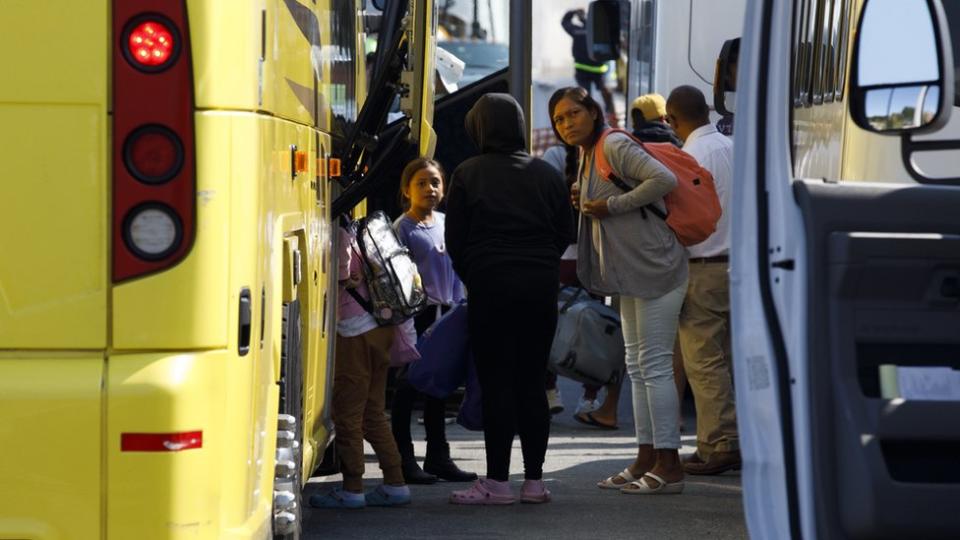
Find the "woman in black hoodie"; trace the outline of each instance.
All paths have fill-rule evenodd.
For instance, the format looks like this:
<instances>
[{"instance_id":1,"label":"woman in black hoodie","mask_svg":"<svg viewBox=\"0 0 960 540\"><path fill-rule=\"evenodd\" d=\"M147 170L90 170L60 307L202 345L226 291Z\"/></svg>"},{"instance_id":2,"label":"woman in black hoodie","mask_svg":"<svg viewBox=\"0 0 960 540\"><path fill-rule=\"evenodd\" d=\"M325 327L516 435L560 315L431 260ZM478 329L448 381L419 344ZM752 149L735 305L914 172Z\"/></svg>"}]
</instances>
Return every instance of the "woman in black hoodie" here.
<instances>
[{"instance_id":1,"label":"woman in black hoodie","mask_svg":"<svg viewBox=\"0 0 960 540\"><path fill-rule=\"evenodd\" d=\"M523 113L510 94L488 94L480 98L466 116L466 130L482 153L463 162L452 174L447 204L446 246L456 271L468 288L470 341L482 390L487 475L468 490L453 492L451 502L461 504L512 504L515 500L508 483L510 455L514 435L519 434L523 453L525 477L520 499L525 502L547 502L551 496L542 483L542 470L549 433L550 416L544 389L547 361L557 322L557 293L560 257L572 235L573 225L569 196L557 171L551 165L526 153Z\"/></svg>"}]
</instances>

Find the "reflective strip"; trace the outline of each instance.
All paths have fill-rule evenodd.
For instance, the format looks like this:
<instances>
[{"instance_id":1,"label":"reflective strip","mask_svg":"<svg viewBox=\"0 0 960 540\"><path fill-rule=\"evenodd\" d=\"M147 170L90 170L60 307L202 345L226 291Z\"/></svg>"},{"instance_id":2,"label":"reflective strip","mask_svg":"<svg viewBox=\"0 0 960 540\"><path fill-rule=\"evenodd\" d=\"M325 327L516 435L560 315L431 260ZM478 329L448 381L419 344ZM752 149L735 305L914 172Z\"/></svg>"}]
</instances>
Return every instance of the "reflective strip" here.
<instances>
[{"instance_id":1,"label":"reflective strip","mask_svg":"<svg viewBox=\"0 0 960 540\"><path fill-rule=\"evenodd\" d=\"M593 73L602 74L606 73L608 70L608 65L604 64L599 66L579 63L575 61L574 65L576 69Z\"/></svg>"}]
</instances>

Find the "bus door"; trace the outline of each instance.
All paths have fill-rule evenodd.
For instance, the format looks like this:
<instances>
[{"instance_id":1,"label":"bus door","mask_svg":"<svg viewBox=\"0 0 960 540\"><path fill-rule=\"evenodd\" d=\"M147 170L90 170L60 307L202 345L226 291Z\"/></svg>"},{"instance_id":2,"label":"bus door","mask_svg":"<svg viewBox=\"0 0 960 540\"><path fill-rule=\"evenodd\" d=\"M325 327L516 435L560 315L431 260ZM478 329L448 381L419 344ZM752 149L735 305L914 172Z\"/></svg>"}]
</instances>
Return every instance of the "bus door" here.
<instances>
[{"instance_id":1,"label":"bus door","mask_svg":"<svg viewBox=\"0 0 960 540\"><path fill-rule=\"evenodd\" d=\"M753 538L957 538L960 519L960 331L960 178L932 178L917 166L916 153L960 150L958 141L930 141L926 134L939 132L954 112L954 64L949 25L953 22L953 40L959 40L956 7L945 12L940 0L867 0L850 2L782 0L752 2L746 14L737 87L731 279L737 409L744 462L743 485L748 528ZM843 146L853 138L889 136L886 145L899 140L899 170L873 170L868 177L849 182L850 171L817 179L797 175L795 121L804 112L793 108L796 62L791 62L791 34L798 16L830 21L832 6L847 6L854 28L846 87L829 99L841 103L846 122ZM801 64L814 66L814 78L802 78L814 92L844 63L831 62L831 40L814 31L817 44ZM825 145L817 152L845 152L843 147ZM908 183L889 183L906 171L911 179ZM860 152L870 152L872 143L860 145ZM874 160L885 158L874 148Z\"/></svg>"},{"instance_id":2,"label":"bus door","mask_svg":"<svg viewBox=\"0 0 960 540\"><path fill-rule=\"evenodd\" d=\"M433 0L373 0L368 7L365 30L377 49L369 53L372 66L370 90L356 121L347 132L334 141L334 157L342 162L343 176L339 178L338 194L332 204L331 215L335 218L354 208L368 197L378 197L387 190L390 180L399 177L398 162L402 164L407 157L433 154L437 138L433 125L434 109L434 82L437 23L437 8Z\"/></svg>"}]
</instances>

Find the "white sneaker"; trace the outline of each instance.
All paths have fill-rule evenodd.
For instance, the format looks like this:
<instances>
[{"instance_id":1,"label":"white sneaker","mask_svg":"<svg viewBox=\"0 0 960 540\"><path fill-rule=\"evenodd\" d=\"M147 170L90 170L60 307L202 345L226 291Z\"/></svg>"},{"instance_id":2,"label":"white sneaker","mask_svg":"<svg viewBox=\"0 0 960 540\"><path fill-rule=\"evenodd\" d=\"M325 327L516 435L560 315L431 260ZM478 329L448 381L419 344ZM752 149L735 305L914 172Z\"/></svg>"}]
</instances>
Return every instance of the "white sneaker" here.
<instances>
[{"instance_id":1,"label":"white sneaker","mask_svg":"<svg viewBox=\"0 0 960 540\"><path fill-rule=\"evenodd\" d=\"M575 413L577 415L589 413L599 409L600 403L597 399L592 400L588 400L581 397L579 400Z\"/></svg>"},{"instance_id":2,"label":"white sneaker","mask_svg":"<svg viewBox=\"0 0 960 540\"><path fill-rule=\"evenodd\" d=\"M555 388L546 391L547 399L548 399L549 411L551 415L557 414L561 413L564 409L561 399L559 389Z\"/></svg>"}]
</instances>

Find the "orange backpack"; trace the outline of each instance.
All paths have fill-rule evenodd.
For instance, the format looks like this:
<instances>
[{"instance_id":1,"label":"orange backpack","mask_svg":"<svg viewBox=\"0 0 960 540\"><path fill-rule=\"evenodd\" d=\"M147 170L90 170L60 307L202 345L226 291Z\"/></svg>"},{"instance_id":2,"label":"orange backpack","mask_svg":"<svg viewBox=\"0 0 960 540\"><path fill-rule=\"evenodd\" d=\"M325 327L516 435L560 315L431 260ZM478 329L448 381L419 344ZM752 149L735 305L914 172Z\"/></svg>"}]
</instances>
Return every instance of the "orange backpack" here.
<instances>
[{"instance_id":1,"label":"orange backpack","mask_svg":"<svg viewBox=\"0 0 960 540\"><path fill-rule=\"evenodd\" d=\"M666 215L654 205L643 207L664 220L673 231L682 245L689 246L704 242L716 229L716 225L721 215L721 209L712 174L698 163L694 157L670 143L645 143L638 140L630 133L621 129L607 129L601 135L594 148L594 158L598 174L601 179L612 182L624 192L634 189L616 175L603 153L603 145L607 136L612 133L622 133L628 135L650 155L670 170L677 178L678 186L664 197Z\"/></svg>"}]
</instances>

